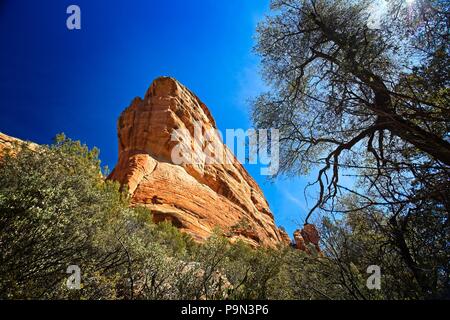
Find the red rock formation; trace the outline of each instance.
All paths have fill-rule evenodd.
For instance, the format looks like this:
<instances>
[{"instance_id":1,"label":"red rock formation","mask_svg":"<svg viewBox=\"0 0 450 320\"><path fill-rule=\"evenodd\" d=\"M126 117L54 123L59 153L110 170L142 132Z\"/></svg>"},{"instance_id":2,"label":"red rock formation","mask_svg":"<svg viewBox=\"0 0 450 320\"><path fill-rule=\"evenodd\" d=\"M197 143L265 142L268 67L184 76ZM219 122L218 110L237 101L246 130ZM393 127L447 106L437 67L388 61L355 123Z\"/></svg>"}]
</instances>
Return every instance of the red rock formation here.
<instances>
[{"instance_id":1,"label":"red rock formation","mask_svg":"<svg viewBox=\"0 0 450 320\"><path fill-rule=\"evenodd\" d=\"M38 145L34 143L29 142L24 142L24 141L4 134L0 132L0 156L1 156L7 152L12 152L14 155L24 143L26 143L27 147L33 150L37 149Z\"/></svg>"},{"instance_id":2,"label":"red rock formation","mask_svg":"<svg viewBox=\"0 0 450 320\"><path fill-rule=\"evenodd\" d=\"M295 248L303 251L310 252L309 247L311 245L319 252L321 251L319 245L320 237L318 232L316 228L313 224L305 224L302 230L297 230L294 232L294 236Z\"/></svg>"},{"instance_id":3,"label":"red rock formation","mask_svg":"<svg viewBox=\"0 0 450 320\"><path fill-rule=\"evenodd\" d=\"M216 128L215 122L207 107L188 89L172 78L162 77L154 81L143 98L135 98L129 107L122 112L118 122L119 154L118 163L109 178L118 181L128 188L133 204L146 206L151 210L155 221L170 220L176 226L201 241L209 237L215 228L219 228L233 240L241 239L254 246L265 245L271 246L281 243L288 243L289 236L275 226L274 219L264 195L256 183L223 143L217 134L209 138L212 143L222 146L229 163L207 163L200 153L193 154L197 162L189 164L175 164L171 156L173 149L179 142L170 140L173 129L186 129L193 137L195 128L193 123L199 123L204 131ZM192 142L200 152L204 146L203 142L191 141L183 143L185 147L192 147Z\"/></svg>"},{"instance_id":4,"label":"red rock formation","mask_svg":"<svg viewBox=\"0 0 450 320\"><path fill-rule=\"evenodd\" d=\"M284 229L285 228L280 228L279 230L281 238L283 243L290 244L291 242L291 240L288 234Z\"/></svg>"},{"instance_id":5,"label":"red rock formation","mask_svg":"<svg viewBox=\"0 0 450 320\"><path fill-rule=\"evenodd\" d=\"M306 251L306 247L305 242L302 235L301 234L301 230L296 230L293 235L294 237L295 248L304 251Z\"/></svg>"},{"instance_id":6,"label":"red rock formation","mask_svg":"<svg viewBox=\"0 0 450 320\"><path fill-rule=\"evenodd\" d=\"M2 133L0 133L0 154L4 154L4 151L5 153L7 149L11 149L14 143L14 141L15 139L6 135Z\"/></svg>"}]
</instances>

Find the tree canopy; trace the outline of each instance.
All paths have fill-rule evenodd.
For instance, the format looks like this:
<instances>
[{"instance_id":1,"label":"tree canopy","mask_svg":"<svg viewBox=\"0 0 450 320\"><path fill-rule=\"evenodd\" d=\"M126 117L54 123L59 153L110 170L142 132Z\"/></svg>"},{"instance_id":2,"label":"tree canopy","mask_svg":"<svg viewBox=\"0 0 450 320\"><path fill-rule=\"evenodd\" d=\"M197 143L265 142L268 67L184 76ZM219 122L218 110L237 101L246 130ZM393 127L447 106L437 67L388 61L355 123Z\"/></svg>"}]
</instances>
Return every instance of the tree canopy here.
<instances>
[{"instance_id":1,"label":"tree canopy","mask_svg":"<svg viewBox=\"0 0 450 320\"><path fill-rule=\"evenodd\" d=\"M420 176L426 174L438 177L450 166L449 119L449 58L448 51L449 5L447 1L417 1L410 5L403 1L391 1L377 28L369 27L374 1L276 0L271 3L276 13L259 25L257 52L261 55L265 77L275 90L261 96L254 104L253 118L258 127L276 127L282 131L282 170L303 173L315 165L322 165L317 181L320 186L320 200L313 209L322 205L342 187L339 183L339 171L342 167L367 169L366 179L375 188L388 188L385 177L403 177L412 175L425 180ZM367 201L376 205L379 200Z\"/></svg>"},{"instance_id":2,"label":"tree canopy","mask_svg":"<svg viewBox=\"0 0 450 320\"><path fill-rule=\"evenodd\" d=\"M438 243L449 239L450 185L450 154L449 131L450 117L449 60L449 2L438 0L394 1L342 0L273 0L271 6L273 11L258 27L257 53L261 56L264 76L272 90L258 97L253 103L253 121L258 128L276 127L280 130L281 158L281 173L301 175L313 169L318 170L317 179L310 184L318 186L317 202L312 206L305 219L306 224L313 212L342 213L357 212L365 217L367 210L381 212L387 219L390 240L414 275L424 292L431 292L428 270L420 266L420 250L433 250ZM408 242L408 232L428 240L424 242ZM356 179L354 184L343 183L342 173L350 174ZM354 199L351 208L344 202L350 195ZM438 249L448 252L448 244ZM439 267L432 272L439 273Z\"/></svg>"}]
</instances>

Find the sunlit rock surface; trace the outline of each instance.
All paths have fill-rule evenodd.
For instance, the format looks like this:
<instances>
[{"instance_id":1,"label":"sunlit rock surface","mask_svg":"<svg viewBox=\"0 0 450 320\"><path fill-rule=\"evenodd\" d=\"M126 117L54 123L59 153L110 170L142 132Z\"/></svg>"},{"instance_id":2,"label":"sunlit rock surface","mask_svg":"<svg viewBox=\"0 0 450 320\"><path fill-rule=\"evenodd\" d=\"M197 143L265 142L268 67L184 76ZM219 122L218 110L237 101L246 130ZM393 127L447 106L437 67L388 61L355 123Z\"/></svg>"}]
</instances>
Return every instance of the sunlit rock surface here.
<instances>
[{"instance_id":1,"label":"sunlit rock surface","mask_svg":"<svg viewBox=\"0 0 450 320\"><path fill-rule=\"evenodd\" d=\"M220 228L232 241L241 239L253 246L274 246L281 243L288 244L289 238L286 233L275 226L274 219L264 195L258 185L217 136L209 137L210 145L221 145L230 162L224 163L207 163L199 153L195 154L196 163L184 164L175 164L171 157L172 151L178 142L170 140L173 129L186 129L194 137L195 124L200 124L204 131L217 127L209 109L189 90L173 78L161 77L154 81L143 98L135 98L129 107L122 112L118 122L119 156L118 163L109 178L118 181L128 188L133 204L143 205L151 210L155 221L169 220L176 226L200 241L207 239L213 232L215 228ZM186 142L186 146L193 147L189 143L200 143L200 151L204 145L195 140L194 142Z\"/></svg>"}]
</instances>

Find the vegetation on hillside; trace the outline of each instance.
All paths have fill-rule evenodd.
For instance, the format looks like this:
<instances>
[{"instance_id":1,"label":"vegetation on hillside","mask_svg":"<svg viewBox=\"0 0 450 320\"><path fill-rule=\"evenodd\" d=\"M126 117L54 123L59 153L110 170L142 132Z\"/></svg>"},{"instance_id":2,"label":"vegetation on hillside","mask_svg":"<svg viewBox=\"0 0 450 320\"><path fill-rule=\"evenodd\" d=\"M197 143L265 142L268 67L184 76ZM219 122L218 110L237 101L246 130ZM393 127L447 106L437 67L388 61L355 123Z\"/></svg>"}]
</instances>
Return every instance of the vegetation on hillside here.
<instances>
[{"instance_id":1,"label":"vegetation on hillside","mask_svg":"<svg viewBox=\"0 0 450 320\"><path fill-rule=\"evenodd\" d=\"M142 207L130 208L127 196L121 192L118 184L103 179L97 149L90 149L59 134L54 144L34 151L24 147L14 156L7 155L0 160L0 299L7 299L358 299L443 297L447 293L448 277L444 265L450 260L443 241L436 243L436 250L418 252L422 264L431 270L439 269L429 281L434 291L424 292L389 240L389 231L383 229L383 216L376 212L367 212L369 219L357 214L350 213L339 220L326 219L323 224L323 254L309 254L289 247L252 249L240 241L232 245L219 231L203 244L197 243L168 223L153 224L150 211ZM383 272L381 290L369 290L366 285L368 264L379 264ZM79 289L68 286L67 267L77 265L81 272L81 285ZM408 241L426 241L412 232L408 234ZM440 234L434 234L432 239L438 239ZM423 219L418 225L425 225Z\"/></svg>"}]
</instances>

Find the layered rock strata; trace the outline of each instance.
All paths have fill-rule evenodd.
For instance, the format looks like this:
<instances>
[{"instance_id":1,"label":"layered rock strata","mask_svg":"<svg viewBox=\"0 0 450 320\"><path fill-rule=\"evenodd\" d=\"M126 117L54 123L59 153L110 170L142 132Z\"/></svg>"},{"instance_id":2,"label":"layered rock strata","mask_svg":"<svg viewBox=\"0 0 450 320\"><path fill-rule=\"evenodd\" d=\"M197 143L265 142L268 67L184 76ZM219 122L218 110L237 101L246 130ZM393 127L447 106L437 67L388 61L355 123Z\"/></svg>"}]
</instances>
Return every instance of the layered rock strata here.
<instances>
[{"instance_id":1,"label":"layered rock strata","mask_svg":"<svg viewBox=\"0 0 450 320\"><path fill-rule=\"evenodd\" d=\"M274 246L281 243L289 243L289 238L286 233L275 226L273 215L261 190L257 184L222 141L219 135L214 133L216 124L208 108L197 96L173 78L161 77L153 82L143 98L136 97L122 113L118 121L119 157L117 165L109 177L127 187L134 205L142 205L150 209L156 222L167 220L199 241L205 240L213 233L215 228L221 229L231 240L241 239L253 246ZM199 127L202 133L211 132L206 142L188 138L181 141L172 139L174 131L187 133L193 138ZM192 161L179 163L173 159L174 147L184 150L189 150ZM227 162L211 163L205 156L205 152L217 157L217 149L210 146L218 146Z\"/></svg>"}]
</instances>

